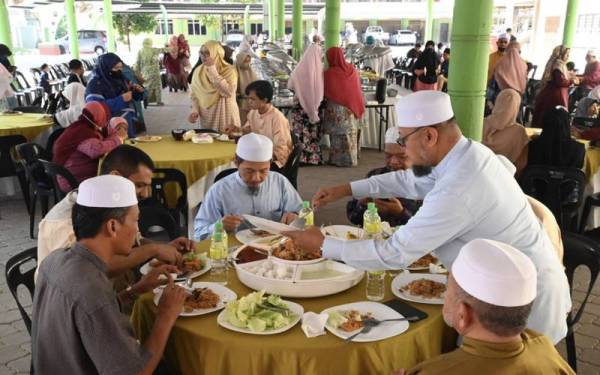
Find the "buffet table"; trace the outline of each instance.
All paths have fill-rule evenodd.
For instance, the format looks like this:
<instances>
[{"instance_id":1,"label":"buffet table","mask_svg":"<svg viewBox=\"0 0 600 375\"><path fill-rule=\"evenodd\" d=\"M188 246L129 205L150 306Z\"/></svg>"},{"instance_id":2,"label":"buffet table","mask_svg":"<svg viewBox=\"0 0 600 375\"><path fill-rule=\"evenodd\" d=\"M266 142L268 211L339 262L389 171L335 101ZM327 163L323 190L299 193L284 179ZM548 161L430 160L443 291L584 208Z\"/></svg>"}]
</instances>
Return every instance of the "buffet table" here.
<instances>
[{"instance_id":1,"label":"buffet table","mask_svg":"<svg viewBox=\"0 0 600 375\"><path fill-rule=\"evenodd\" d=\"M419 322L410 323L410 328L402 334L385 340L367 343L345 343L330 333L310 339L306 337L298 324L286 332L275 335L256 335L233 332L218 325L217 320L218 312L195 317L179 317L172 331L165 352L166 361L182 374L251 374L255 375L274 374L304 375L329 374L359 375L366 374L388 374L398 368L410 368L420 362L453 349L456 341L456 333L445 325L442 315L442 306L413 303L415 307L427 313L429 317ZM305 311L320 312L326 308L346 303L365 300L365 278L361 283L345 292L325 297L304 299L288 299L302 305ZM134 307L131 320L137 338L142 341L147 338L152 328L157 310L151 293L138 298ZM235 271L230 269L227 287L237 293L239 298L253 291L238 282ZM394 298L390 290L390 280L388 276L385 300ZM205 251L209 245L207 240L198 245L200 251ZM203 275L194 281L209 281L210 275Z\"/></svg>"}]
</instances>

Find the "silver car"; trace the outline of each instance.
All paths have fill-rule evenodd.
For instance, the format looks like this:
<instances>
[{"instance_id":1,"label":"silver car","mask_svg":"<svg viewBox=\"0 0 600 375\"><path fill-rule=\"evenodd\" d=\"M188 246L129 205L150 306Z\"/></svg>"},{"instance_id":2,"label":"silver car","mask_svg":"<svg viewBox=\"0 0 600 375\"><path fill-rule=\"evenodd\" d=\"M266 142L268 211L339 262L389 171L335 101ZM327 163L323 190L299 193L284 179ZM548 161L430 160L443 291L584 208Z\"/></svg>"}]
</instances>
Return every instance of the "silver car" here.
<instances>
[{"instance_id":1,"label":"silver car","mask_svg":"<svg viewBox=\"0 0 600 375\"><path fill-rule=\"evenodd\" d=\"M99 55L108 51L108 44L106 32L99 30L79 30L78 32L79 46L80 52L94 52ZM70 53L69 35L67 35L57 40L61 54Z\"/></svg>"}]
</instances>

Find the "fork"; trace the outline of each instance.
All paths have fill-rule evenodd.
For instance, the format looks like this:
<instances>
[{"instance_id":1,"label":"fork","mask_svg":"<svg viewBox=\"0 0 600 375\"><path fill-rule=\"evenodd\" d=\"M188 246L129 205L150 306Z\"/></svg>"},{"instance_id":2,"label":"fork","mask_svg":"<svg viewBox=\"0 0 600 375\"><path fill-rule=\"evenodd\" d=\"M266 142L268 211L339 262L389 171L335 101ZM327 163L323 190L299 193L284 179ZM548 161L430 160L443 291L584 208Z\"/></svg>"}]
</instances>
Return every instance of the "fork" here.
<instances>
[{"instance_id":1,"label":"fork","mask_svg":"<svg viewBox=\"0 0 600 375\"><path fill-rule=\"evenodd\" d=\"M419 317L417 316L409 316L411 317L407 317L390 319L379 320L374 318L371 318L363 320L363 325L368 326L375 327L385 322L389 322L408 321L415 321L419 319Z\"/></svg>"},{"instance_id":2,"label":"fork","mask_svg":"<svg viewBox=\"0 0 600 375\"><path fill-rule=\"evenodd\" d=\"M369 325L365 325L360 331L346 338L344 341L347 343L351 342L354 338L361 334L364 334L369 333L373 326Z\"/></svg>"}]
</instances>

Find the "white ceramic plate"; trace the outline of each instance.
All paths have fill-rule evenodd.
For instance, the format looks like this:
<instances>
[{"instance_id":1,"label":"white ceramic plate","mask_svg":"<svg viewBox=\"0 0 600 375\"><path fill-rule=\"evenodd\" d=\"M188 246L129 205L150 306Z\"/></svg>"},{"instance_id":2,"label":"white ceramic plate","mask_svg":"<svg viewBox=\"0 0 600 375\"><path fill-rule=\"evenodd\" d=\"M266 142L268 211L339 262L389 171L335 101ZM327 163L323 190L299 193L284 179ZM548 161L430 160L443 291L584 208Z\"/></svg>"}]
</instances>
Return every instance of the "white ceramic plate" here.
<instances>
[{"instance_id":1,"label":"white ceramic plate","mask_svg":"<svg viewBox=\"0 0 600 375\"><path fill-rule=\"evenodd\" d=\"M231 324L226 320L225 315L225 310L221 311L217 318L218 324L223 327L230 330L242 333L258 335L272 335L281 333L287 331L293 327L301 320L304 310L302 306L296 303L285 300L281 300L286 303L290 309L296 316L290 323L289 325L276 329L259 332L251 331L250 329L237 327Z\"/></svg>"},{"instance_id":2,"label":"white ceramic plate","mask_svg":"<svg viewBox=\"0 0 600 375\"><path fill-rule=\"evenodd\" d=\"M153 136L147 135L145 136L141 136L134 138L135 141L140 142L157 142L163 139L162 138L161 136Z\"/></svg>"},{"instance_id":3,"label":"white ceramic plate","mask_svg":"<svg viewBox=\"0 0 600 375\"><path fill-rule=\"evenodd\" d=\"M447 276L439 274L413 273L402 272L392 280L391 289L394 295L401 299L419 303L430 304L436 304L443 305L445 292L443 293L441 298L423 298L425 297L411 295L408 291L403 291L399 289L403 287L415 280L422 279L427 279L443 283L447 285Z\"/></svg>"},{"instance_id":4,"label":"white ceramic plate","mask_svg":"<svg viewBox=\"0 0 600 375\"><path fill-rule=\"evenodd\" d=\"M254 242L259 242L257 243L263 244L263 243L267 245L270 240L277 236L277 235L260 236L256 235L249 229L245 229L236 233L235 234L236 239L240 242L244 244L250 244Z\"/></svg>"},{"instance_id":5,"label":"white ceramic plate","mask_svg":"<svg viewBox=\"0 0 600 375\"><path fill-rule=\"evenodd\" d=\"M335 306L322 311L322 313L327 313L337 311L357 310L362 314L371 313L374 318L379 320L404 318L404 316L387 306L377 302L364 301ZM352 340L354 342L370 342L383 340L404 333L409 327L409 321L397 321L395 322L386 322L382 323L378 326L372 328L370 332L359 335ZM334 327L327 323L325 328L339 338L344 339L358 332L358 330L350 332L345 332Z\"/></svg>"},{"instance_id":6,"label":"white ceramic plate","mask_svg":"<svg viewBox=\"0 0 600 375\"><path fill-rule=\"evenodd\" d=\"M349 232L358 237L357 240L363 239L364 230L360 228L347 225L331 225L323 228L324 234L338 239L344 240L348 240L347 233Z\"/></svg>"},{"instance_id":7,"label":"white ceramic plate","mask_svg":"<svg viewBox=\"0 0 600 375\"><path fill-rule=\"evenodd\" d=\"M291 231L297 231L298 229L294 227L284 224L276 222L262 218L250 215L243 215L244 218L259 229L275 234L280 234L284 232Z\"/></svg>"},{"instance_id":8,"label":"white ceramic plate","mask_svg":"<svg viewBox=\"0 0 600 375\"><path fill-rule=\"evenodd\" d=\"M210 258L207 258L205 264L203 268L190 274L189 277L192 278L192 279L202 275L210 270L211 266L211 262ZM149 263L151 262L146 262L140 269L140 273L143 275L147 274L152 268ZM184 280L189 276L187 275L185 276L181 276L176 278L175 281L180 281Z\"/></svg>"},{"instance_id":9,"label":"white ceramic plate","mask_svg":"<svg viewBox=\"0 0 600 375\"><path fill-rule=\"evenodd\" d=\"M204 282L194 282L191 288L181 285L179 285L186 289L191 290L202 288L209 288L215 293L220 296L220 301L215 308L201 309L196 309L190 312L183 311L178 315L184 317L197 316L211 313L223 309L227 302L237 299L237 294L228 288L218 283ZM162 295L164 288L156 288L154 291L154 302L157 306Z\"/></svg>"}]
</instances>

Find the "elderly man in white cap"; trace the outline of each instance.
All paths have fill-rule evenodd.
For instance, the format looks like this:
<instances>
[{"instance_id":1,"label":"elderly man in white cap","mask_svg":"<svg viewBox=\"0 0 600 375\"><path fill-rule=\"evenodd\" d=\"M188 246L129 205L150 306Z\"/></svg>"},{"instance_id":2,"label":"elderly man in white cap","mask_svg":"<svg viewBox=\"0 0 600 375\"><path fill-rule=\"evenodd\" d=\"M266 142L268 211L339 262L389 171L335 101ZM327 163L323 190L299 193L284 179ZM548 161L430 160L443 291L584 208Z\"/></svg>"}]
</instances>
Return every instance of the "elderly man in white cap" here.
<instances>
[{"instance_id":1,"label":"elderly man in white cap","mask_svg":"<svg viewBox=\"0 0 600 375\"><path fill-rule=\"evenodd\" d=\"M497 51L494 52L489 55L487 79L488 83L492 79L496 66L502 57L503 57L508 46L510 35L503 33L498 36L496 43L497 47Z\"/></svg>"},{"instance_id":2,"label":"elderly man in white cap","mask_svg":"<svg viewBox=\"0 0 600 375\"><path fill-rule=\"evenodd\" d=\"M213 231L214 224L221 218L225 230L230 233L243 228L241 215L248 214L275 221L280 221L287 224L294 220L302 207L302 201L298 193L287 179L282 175L276 172L270 172L270 166L273 155L273 143L267 136L251 133L241 137L237 145L235 161L238 171L220 180L210 188L201 206L194 223L194 236L196 240L202 240L208 238Z\"/></svg>"},{"instance_id":3,"label":"elderly man in white cap","mask_svg":"<svg viewBox=\"0 0 600 375\"><path fill-rule=\"evenodd\" d=\"M453 265L449 276L443 311L444 319L448 325L454 328L464 339L461 346L454 351L431 359L421 363L407 372L400 370L395 375L418 374L575 374L546 337L525 327L536 295L536 267L528 257L518 250L506 244L490 240L477 239L468 243L463 247Z\"/></svg>"},{"instance_id":4,"label":"elderly man in white cap","mask_svg":"<svg viewBox=\"0 0 600 375\"><path fill-rule=\"evenodd\" d=\"M363 215L367 207L368 202L374 201L381 219L388 222L393 227L405 224L413 215L417 210L420 205L420 201L398 197L392 197L387 199L378 199L364 198L360 200L354 199L347 203L346 209L348 220L355 225L363 226ZM385 158L385 167L373 169L367 174L367 178L373 176L400 170L406 170L411 168L412 164L406 153L405 147L398 145L396 142L399 136L399 127L393 127L388 129L385 135L385 144L384 148Z\"/></svg>"},{"instance_id":5,"label":"elderly man in white cap","mask_svg":"<svg viewBox=\"0 0 600 375\"><path fill-rule=\"evenodd\" d=\"M412 169L372 177L368 179L322 189L315 194L312 202L318 207L350 195L356 198L401 196L413 199L423 199L423 204L417 213L388 240L338 241L332 238L326 238L318 231L290 233L305 251L322 251L324 257L342 260L354 267L369 270L396 269L404 268L433 249L446 267L450 267L464 244L476 238L486 238L510 244L530 257L538 269L538 294L528 326L549 336L555 344L567 335L566 316L571 307L569 288L563 268L552 244L512 174L515 169L509 169L502 160L486 147L463 136L454 118L449 95L435 91L422 91L403 97L396 107L400 136L397 142L406 146L407 153L413 164Z\"/></svg>"},{"instance_id":6,"label":"elderly man in white cap","mask_svg":"<svg viewBox=\"0 0 600 375\"><path fill-rule=\"evenodd\" d=\"M137 224L139 212L134 184L122 176L104 175L88 179L81 183L73 211L73 226L77 241L71 248L52 252L40 266L33 304L32 329L32 355L35 374L150 374L155 370L161 359L170 331L182 309L186 294L185 290L174 285L168 273L176 271L175 266L167 265L156 268L117 296L113 290L112 283L106 275L107 266L115 255L128 256L138 230ZM128 317L120 312L120 305L134 299L137 294L148 292L169 280L158 306L157 318L152 332L142 345L133 336Z\"/></svg>"}]
</instances>

